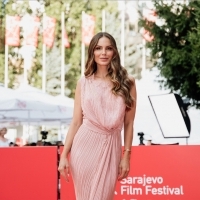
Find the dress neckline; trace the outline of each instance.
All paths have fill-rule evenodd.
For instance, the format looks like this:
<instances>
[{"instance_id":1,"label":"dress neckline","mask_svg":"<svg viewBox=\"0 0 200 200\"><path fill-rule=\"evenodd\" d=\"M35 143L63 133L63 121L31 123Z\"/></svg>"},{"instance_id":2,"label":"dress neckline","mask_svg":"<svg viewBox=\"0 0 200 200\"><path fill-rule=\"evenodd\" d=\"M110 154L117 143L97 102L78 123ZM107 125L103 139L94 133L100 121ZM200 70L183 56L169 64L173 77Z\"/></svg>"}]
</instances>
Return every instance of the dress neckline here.
<instances>
[{"instance_id":1,"label":"dress neckline","mask_svg":"<svg viewBox=\"0 0 200 200\"><path fill-rule=\"evenodd\" d=\"M100 79L95 79L95 76L93 72L91 79L92 77L92 81L96 86L107 87L111 87L112 85L112 83L107 81L103 81L103 80L99 78Z\"/></svg>"}]
</instances>

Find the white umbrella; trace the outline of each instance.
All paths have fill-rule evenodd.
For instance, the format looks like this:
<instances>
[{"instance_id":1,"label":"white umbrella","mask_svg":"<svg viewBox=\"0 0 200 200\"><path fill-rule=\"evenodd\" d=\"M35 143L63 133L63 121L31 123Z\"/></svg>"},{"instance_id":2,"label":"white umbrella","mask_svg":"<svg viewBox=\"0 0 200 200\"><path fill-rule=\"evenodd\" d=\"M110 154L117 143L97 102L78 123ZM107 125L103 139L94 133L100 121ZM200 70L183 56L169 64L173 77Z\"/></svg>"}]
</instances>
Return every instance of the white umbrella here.
<instances>
[{"instance_id":1,"label":"white umbrella","mask_svg":"<svg viewBox=\"0 0 200 200\"><path fill-rule=\"evenodd\" d=\"M59 109L57 112L53 113L52 112L50 116L48 113L45 113L45 119L47 120L51 120L56 119L61 122L67 123L71 122L73 116L73 112L74 100L70 98L61 96L57 96L55 97L46 93L39 89L33 87L29 85L23 85L15 91L17 91L17 92L25 97L35 99L33 100L37 100L50 104L56 105L60 108Z\"/></svg>"},{"instance_id":2,"label":"white umbrella","mask_svg":"<svg viewBox=\"0 0 200 200\"><path fill-rule=\"evenodd\" d=\"M64 96L60 95L56 96L55 97L57 104L65 106L67 105L68 107L72 107L73 109L74 105L74 99Z\"/></svg>"},{"instance_id":3,"label":"white umbrella","mask_svg":"<svg viewBox=\"0 0 200 200\"><path fill-rule=\"evenodd\" d=\"M67 109L66 107L48 103L43 101L40 101L31 97L22 94L17 92L10 89L2 88L0 88L0 92L3 94L0 98L0 120L3 121L13 121L28 122L29 124L37 122L49 121L56 122L64 122L69 123L72 117L72 109Z\"/></svg>"},{"instance_id":4,"label":"white umbrella","mask_svg":"<svg viewBox=\"0 0 200 200\"><path fill-rule=\"evenodd\" d=\"M45 102L36 101L26 98L19 97L15 96L17 97L10 96L10 97L7 96L0 99L0 109L1 111L16 110L25 110L25 111L29 110L33 110L38 111L36 110L43 111L55 111L57 108L57 106L55 105L44 103Z\"/></svg>"},{"instance_id":5,"label":"white umbrella","mask_svg":"<svg viewBox=\"0 0 200 200\"><path fill-rule=\"evenodd\" d=\"M15 90L10 89L8 88L0 87L0 94L1 92L0 101L0 110L24 110L38 110L53 111L57 109L57 107L55 106L51 106L53 105L49 103L49 104L43 102L38 99L36 100L28 96L25 96Z\"/></svg>"},{"instance_id":6,"label":"white umbrella","mask_svg":"<svg viewBox=\"0 0 200 200\"><path fill-rule=\"evenodd\" d=\"M23 85L16 90L16 91L25 96L28 97L34 98L35 100L39 100L44 102L54 104L60 106L69 108L73 108L74 104L74 100L72 98L66 97L61 95L55 96L50 95L37 88L35 88L29 85Z\"/></svg>"},{"instance_id":7,"label":"white umbrella","mask_svg":"<svg viewBox=\"0 0 200 200\"><path fill-rule=\"evenodd\" d=\"M50 121L53 123L58 123L56 122L65 123L70 123L71 119L71 115L69 116L68 117L69 112L66 110L61 108L61 107L54 105L49 105L42 102L41 103L37 102L37 105L41 105L37 107L33 103L33 107L37 109L32 110L27 107L24 107L24 103L23 101L23 106L20 106L17 110L15 105L10 107L7 101L5 104L4 101L0 100L0 120L3 121L11 121L28 122L29 124L33 124L36 122L40 122L40 124L44 124L45 121ZM8 109L3 105L8 105ZM27 106L29 104L30 106L29 102L26 102ZM43 103L43 107L41 106Z\"/></svg>"}]
</instances>

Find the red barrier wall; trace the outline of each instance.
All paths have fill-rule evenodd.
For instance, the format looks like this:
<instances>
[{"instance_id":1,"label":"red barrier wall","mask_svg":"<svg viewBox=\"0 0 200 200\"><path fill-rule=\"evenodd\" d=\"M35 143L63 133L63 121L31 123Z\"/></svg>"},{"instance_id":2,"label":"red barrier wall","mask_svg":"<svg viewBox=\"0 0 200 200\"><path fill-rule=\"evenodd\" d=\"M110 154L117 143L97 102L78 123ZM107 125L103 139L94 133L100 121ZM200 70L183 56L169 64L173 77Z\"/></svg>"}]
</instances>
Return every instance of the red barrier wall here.
<instances>
[{"instance_id":1,"label":"red barrier wall","mask_svg":"<svg viewBox=\"0 0 200 200\"><path fill-rule=\"evenodd\" d=\"M8 148L0 148L0 200L57 200L57 147L10 147Z\"/></svg>"},{"instance_id":2,"label":"red barrier wall","mask_svg":"<svg viewBox=\"0 0 200 200\"><path fill-rule=\"evenodd\" d=\"M199 158L200 146L168 146L142 146L132 147L131 164L131 170L128 178L122 181L117 183L115 194L115 200L200 200L200 191L199 187L200 183L200 160ZM61 178L61 200L75 200L72 179L68 184Z\"/></svg>"},{"instance_id":3,"label":"red barrier wall","mask_svg":"<svg viewBox=\"0 0 200 200\"><path fill-rule=\"evenodd\" d=\"M199 171L200 167L200 160L199 158L200 146L140 146L136 147L132 147L131 164L131 170L128 178L127 179L117 183L115 194L115 200L200 200L200 192L199 188L200 182L200 175ZM8 148L0 148L0 200L57 200L57 147L10 147ZM66 183L62 178L61 182L61 200L75 200L72 178L70 176L70 183Z\"/></svg>"}]
</instances>

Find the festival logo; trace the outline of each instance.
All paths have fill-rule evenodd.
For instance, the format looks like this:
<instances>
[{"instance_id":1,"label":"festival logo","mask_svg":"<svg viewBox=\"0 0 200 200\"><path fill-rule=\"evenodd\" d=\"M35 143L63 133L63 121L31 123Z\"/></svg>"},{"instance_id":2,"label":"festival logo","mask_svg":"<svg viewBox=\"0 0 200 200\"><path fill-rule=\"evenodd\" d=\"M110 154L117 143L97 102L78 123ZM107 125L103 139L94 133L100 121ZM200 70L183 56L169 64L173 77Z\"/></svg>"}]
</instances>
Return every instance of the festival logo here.
<instances>
[{"instance_id":1,"label":"festival logo","mask_svg":"<svg viewBox=\"0 0 200 200\"><path fill-rule=\"evenodd\" d=\"M160 176L149 176L144 174L145 175L141 176L128 177L119 182L121 183L117 185L117 189L115 192L115 200L144 200L143 196L144 197L161 196L169 196L167 197L174 196L183 196L184 194L184 188L182 184L174 186L175 185L171 186L169 183L165 182L164 178Z\"/></svg>"}]
</instances>

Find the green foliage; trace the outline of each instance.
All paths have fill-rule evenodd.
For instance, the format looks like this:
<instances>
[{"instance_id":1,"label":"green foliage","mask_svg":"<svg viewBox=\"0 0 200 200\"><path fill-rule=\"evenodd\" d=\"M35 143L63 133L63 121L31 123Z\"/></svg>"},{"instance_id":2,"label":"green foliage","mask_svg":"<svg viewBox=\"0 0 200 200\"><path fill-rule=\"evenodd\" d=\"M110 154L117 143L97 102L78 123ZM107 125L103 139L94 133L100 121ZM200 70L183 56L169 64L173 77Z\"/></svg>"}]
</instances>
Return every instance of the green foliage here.
<instances>
[{"instance_id":1,"label":"green foliage","mask_svg":"<svg viewBox=\"0 0 200 200\"><path fill-rule=\"evenodd\" d=\"M141 35L138 31L138 29L136 26L136 22L134 23L129 20L129 17L127 12L125 16L124 41L124 47L125 45L124 52L124 66L130 75L134 76L135 79L140 79L141 77L142 53L142 46L141 48L142 39ZM120 13L112 12L107 12L106 15L106 32L110 33L115 39L117 44L118 50L121 56L121 17ZM129 5L130 2L126 2L126 7L133 6L133 4ZM148 68L151 67L149 63L147 65Z\"/></svg>"},{"instance_id":2,"label":"green foliage","mask_svg":"<svg viewBox=\"0 0 200 200\"><path fill-rule=\"evenodd\" d=\"M4 59L4 54L0 54L0 83L3 83L4 81L4 63L5 57Z\"/></svg>"},{"instance_id":3,"label":"green foliage","mask_svg":"<svg viewBox=\"0 0 200 200\"><path fill-rule=\"evenodd\" d=\"M1 7L0 12L0 53L2 53L3 55L5 48L4 49L5 44L4 42L5 38L5 30L4 32L5 28L5 17L4 19L5 13L5 5L3 1L1 1L0 6Z\"/></svg>"},{"instance_id":4,"label":"green foliage","mask_svg":"<svg viewBox=\"0 0 200 200\"><path fill-rule=\"evenodd\" d=\"M4 56L5 46L5 41L4 43L5 37L4 38L5 32L5 17L4 19L5 13L5 5L3 1L1 1L0 6L1 7L0 12L0 83L3 83L4 81L4 64L5 66L4 62L5 58Z\"/></svg>"},{"instance_id":5,"label":"green foliage","mask_svg":"<svg viewBox=\"0 0 200 200\"><path fill-rule=\"evenodd\" d=\"M154 36L154 40L146 45L151 49L152 59L156 60L155 64L160 70L160 76L164 78L160 82L162 86L168 88L172 91L178 92L182 97L186 97L191 99L193 105L200 107L200 62L199 64L200 53L199 55L200 47L200 1L190 1L189 5L181 4L177 4L174 1L171 5L167 5L160 1L154 0L155 9L157 14L159 18L164 20L165 23L159 26L155 23L143 19L139 23Z\"/></svg>"},{"instance_id":6,"label":"green foliage","mask_svg":"<svg viewBox=\"0 0 200 200\"><path fill-rule=\"evenodd\" d=\"M56 95L60 93L60 87L61 47L61 12L64 11L65 13L65 25L66 31L68 35L70 43L70 48L65 49L65 57L66 71L65 78L66 82L65 86L66 90L66 95L74 98L75 89L77 80L80 78L81 60L81 15L83 10L88 14L94 15L96 20L95 33L101 31L102 13L102 8L109 12L117 12L117 2L113 2L105 0L98 1L82 0L84 1L65 0L61 0L53 1L47 0L45 1L39 1L42 7L44 6L46 15L52 17L56 18L56 29L54 45L52 49L47 49L47 92ZM9 47L9 87L17 87L23 75L23 60L19 53L19 48L13 47ZM29 80L29 84L39 88L43 87L42 86L42 23L39 28L38 46L35 51L35 55L33 61L32 67L28 74ZM18 15L23 16L27 13L40 17L41 23L44 10L38 8L34 14L31 10L27 0L21 1L20 2L14 0L10 0L6 5L6 12L10 15ZM4 55L0 53L0 64L3 63L0 66L4 66ZM23 41L22 32L21 34L21 46ZM1 73L0 75L0 80L4 79ZM86 50L87 53L87 47Z\"/></svg>"}]
</instances>

